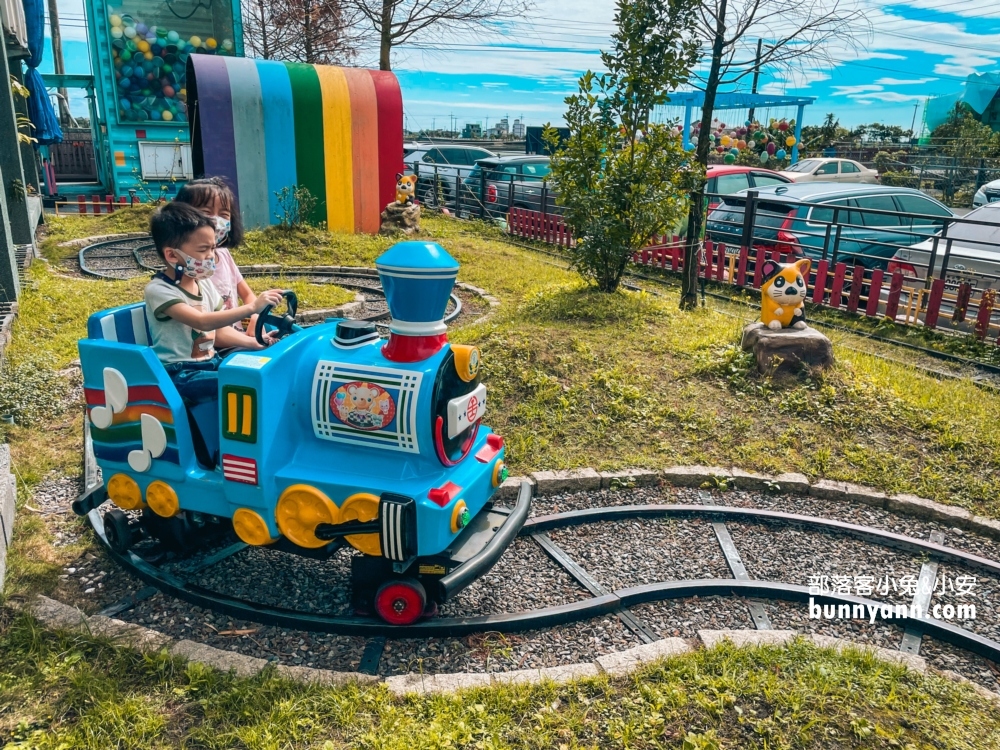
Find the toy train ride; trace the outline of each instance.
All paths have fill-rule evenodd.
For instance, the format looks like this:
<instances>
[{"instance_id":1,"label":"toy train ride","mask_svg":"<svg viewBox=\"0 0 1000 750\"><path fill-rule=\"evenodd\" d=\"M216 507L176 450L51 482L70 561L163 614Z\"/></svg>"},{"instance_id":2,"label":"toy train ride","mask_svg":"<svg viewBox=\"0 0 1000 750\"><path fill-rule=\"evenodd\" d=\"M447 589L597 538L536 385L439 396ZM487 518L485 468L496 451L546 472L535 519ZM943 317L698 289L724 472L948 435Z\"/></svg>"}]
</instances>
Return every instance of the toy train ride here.
<instances>
[{"instance_id":1,"label":"toy train ride","mask_svg":"<svg viewBox=\"0 0 1000 750\"><path fill-rule=\"evenodd\" d=\"M105 483L73 504L78 513L87 514L108 498L118 507L103 513L103 532L117 555L148 536L165 545L197 545L205 529L232 529L243 542L313 557L329 556L346 542L362 554L352 556L352 600L356 609L375 613L392 625L410 625L489 570L520 530L530 510L529 493L522 492L513 510L493 509L491 498L506 477L504 440L482 423L488 398L479 377L480 353L476 346L449 344L443 318L459 264L438 244L410 241L395 244L375 262L391 313L390 339L382 340L371 322L336 318L304 330L294 324L294 304L281 318L267 311L259 317L258 338L264 321L286 335L264 351L228 355L219 369L219 401L187 407L151 348L143 303L96 312L88 321L88 338L79 342L92 446Z\"/></svg>"}]
</instances>

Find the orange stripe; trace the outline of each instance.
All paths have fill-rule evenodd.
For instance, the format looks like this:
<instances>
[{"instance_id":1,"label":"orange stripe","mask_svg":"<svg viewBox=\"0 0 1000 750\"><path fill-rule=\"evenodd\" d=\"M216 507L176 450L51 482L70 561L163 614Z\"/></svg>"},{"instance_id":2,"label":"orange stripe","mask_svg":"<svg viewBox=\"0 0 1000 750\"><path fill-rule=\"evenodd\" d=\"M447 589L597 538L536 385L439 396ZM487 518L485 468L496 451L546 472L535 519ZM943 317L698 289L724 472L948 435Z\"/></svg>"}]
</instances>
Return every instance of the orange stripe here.
<instances>
[{"instance_id":1,"label":"orange stripe","mask_svg":"<svg viewBox=\"0 0 1000 750\"><path fill-rule=\"evenodd\" d=\"M140 421L141 414L148 414L158 419L161 423L168 424L173 424L173 414L169 408L150 405L138 405L134 406L128 406L121 412L114 414L112 425L115 425Z\"/></svg>"},{"instance_id":2,"label":"orange stripe","mask_svg":"<svg viewBox=\"0 0 1000 750\"><path fill-rule=\"evenodd\" d=\"M381 209L379 191L378 114L375 86L368 71L363 69L343 68L349 91L351 107L352 157L354 184L354 215L355 231L374 234L379 231Z\"/></svg>"}]
</instances>

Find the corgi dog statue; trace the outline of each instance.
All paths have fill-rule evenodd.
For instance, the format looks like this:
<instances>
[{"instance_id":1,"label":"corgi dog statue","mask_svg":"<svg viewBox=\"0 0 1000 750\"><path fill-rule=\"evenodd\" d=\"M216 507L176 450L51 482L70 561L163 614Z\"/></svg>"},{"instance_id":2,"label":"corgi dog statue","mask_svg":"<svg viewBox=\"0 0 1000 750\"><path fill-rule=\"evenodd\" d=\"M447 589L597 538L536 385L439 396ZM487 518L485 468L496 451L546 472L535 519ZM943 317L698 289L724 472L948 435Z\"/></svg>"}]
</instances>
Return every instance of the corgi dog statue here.
<instances>
[{"instance_id":1,"label":"corgi dog statue","mask_svg":"<svg viewBox=\"0 0 1000 750\"><path fill-rule=\"evenodd\" d=\"M801 259L792 264L780 264L772 260L765 261L762 267L763 282L761 287L762 297L761 322L768 328L774 330L791 327L798 329L806 329L804 303L807 293L807 283L811 263L809 259Z\"/></svg>"},{"instance_id":2,"label":"corgi dog statue","mask_svg":"<svg viewBox=\"0 0 1000 750\"><path fill-rule=\"evenodd\" d=\"M397 173L396 178L397 182L396 189L396 203L400 205L412 204L414 199L417 175L409 175L405 176L401 173Z\"/></svg>"}]
</instances>

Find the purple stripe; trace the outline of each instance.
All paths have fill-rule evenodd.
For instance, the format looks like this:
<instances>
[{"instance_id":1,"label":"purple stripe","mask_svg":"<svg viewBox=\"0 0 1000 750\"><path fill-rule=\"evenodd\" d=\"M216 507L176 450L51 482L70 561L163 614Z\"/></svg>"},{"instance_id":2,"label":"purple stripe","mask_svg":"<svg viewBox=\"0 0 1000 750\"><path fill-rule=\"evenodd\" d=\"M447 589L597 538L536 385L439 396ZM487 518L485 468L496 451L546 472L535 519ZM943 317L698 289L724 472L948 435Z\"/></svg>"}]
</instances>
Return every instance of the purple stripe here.
<instances>
[{"instance_id":1,"label":"purple stripe","mask_svg":"<svg viewBox=\"0 0 1000 750\"><path fill-rule=\"evenodd\" d=\"M232 97L227 69L224 59L208 55L192 55L191 59L197 79L197 114L204 164L204 176L220 176L225 178L238 198L238 176L232 108Z\"/></svg>"}]
</instances>

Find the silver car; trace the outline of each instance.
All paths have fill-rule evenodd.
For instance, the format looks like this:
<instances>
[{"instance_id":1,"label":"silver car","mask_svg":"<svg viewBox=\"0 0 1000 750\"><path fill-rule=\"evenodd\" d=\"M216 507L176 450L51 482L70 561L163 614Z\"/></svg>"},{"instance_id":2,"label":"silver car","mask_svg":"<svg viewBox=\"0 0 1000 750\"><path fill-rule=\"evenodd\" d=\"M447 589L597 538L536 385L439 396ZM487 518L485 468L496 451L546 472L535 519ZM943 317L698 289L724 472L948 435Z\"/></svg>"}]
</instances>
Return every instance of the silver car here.
<instances>
[{"instance_id":1,"label":"silver car","mask_svg":"<svg viewBox=\"0 0 1000 750\"><path fill-rule=\"evenodd\" d=\"M830 158L811 158L797 162L779 173L795 182L813 182L860 183L877 184L879 179L877 170L870 169L853 160Z\"/></svg>"},{"instance_id":2,"label":"silver car","mask_svg":"<svg viewBox=\"0 0 1000 750\"><path fill-rule=\"evenodd\" d=\"M1000 179L988 182L978 189L973 198L973 207L976 208L994 202L1000 202Z\"/></svg>"},{"instance_id":3,"label":"silver car","mask_svg":"<svg viewBox=\"0 0 1000 750\"><path fill-rule=\"evenodd\" d=\"M948 227L947 236L951 243L945 287L955 288L959 283L968 282L975 291L990 288L1000 288L1000 202L990 203L973 210L963 218L969 221L984 222L983 224L953 223ZM913 246L900 248L889 263L889 271L901 270L905 275L925 280L935 240L926 240ZM946 241L939 237L934 272L934 278L940 278L946 249Z\"/></svg>"}]
</instances>

